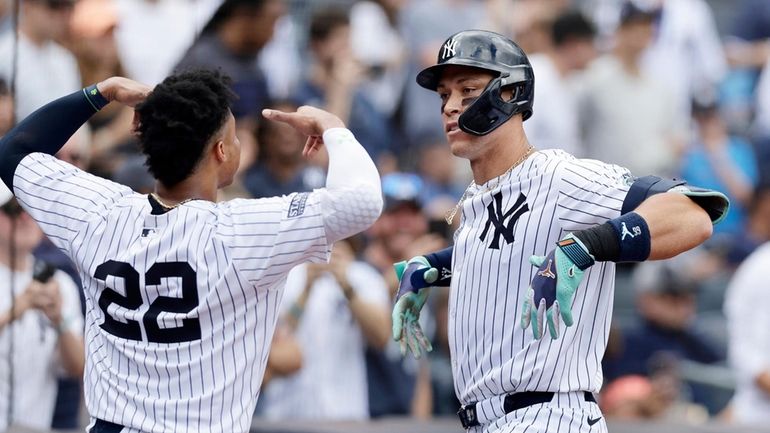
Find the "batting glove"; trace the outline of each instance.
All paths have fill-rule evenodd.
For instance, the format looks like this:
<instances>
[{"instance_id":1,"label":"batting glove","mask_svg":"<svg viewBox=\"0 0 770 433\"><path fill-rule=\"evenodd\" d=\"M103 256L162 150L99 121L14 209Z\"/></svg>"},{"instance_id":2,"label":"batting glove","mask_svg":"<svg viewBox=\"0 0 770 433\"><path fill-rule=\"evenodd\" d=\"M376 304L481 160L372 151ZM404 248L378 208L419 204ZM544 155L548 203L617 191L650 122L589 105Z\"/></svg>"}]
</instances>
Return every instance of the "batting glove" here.
<instances>
[{"instance_id":1,"label":"batting glove","mask_svg":"<svg viewBox=\"0 0 770 433\"><path fill-rule=\"evenodd\" d=\"M558 339L561 321L568 327L573 325L573 319L571 307L574 294L584 275L584 271L594 263L594 259L582 242L571 233L557 243L557 247L545 256L530 256L530 263L539 268L531 283L522 310L521 325L525 330L531 323L535 340L543 337L543 329L546 322L552 339Z\"/></svg>"},{"instance_id":2,"label":"batting glove","mask_svg":"<svg viewBox=\"0 0 770 433\"><path fill-rule=\"evenodd\" d=\"M393 264L399 281L399 287L392 313L392 330L394 340L399 341L402 356L406 355L407 349L411 351L415 358L420 358L423 352L428 353L433 349L430 341L426 338L419 323L420 312L426 301L430 290L430 284L438 280L438 270L430 265L425 257L417 256L406 262L401 262Z\"/></svg>"}]
</instances>

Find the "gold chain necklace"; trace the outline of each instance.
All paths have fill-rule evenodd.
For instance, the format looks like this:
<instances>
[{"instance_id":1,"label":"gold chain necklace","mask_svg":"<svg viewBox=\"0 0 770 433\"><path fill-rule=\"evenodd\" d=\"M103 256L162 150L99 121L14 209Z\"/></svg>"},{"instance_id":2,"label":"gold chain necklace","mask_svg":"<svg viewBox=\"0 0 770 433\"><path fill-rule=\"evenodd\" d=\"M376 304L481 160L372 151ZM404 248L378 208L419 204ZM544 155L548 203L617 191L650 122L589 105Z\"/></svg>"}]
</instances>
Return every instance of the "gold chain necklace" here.
<instances>
[{"instance_id":1,"label":"gold chain necklace","mask_svg":"<svg viewBox=\"0 0 770 433\"><path fill-rule=\"evenodd\" d=\"M499 186L501 179L511 173L513 169L519 165L535 152L535 148L530 144L526 151L519 160L518 160L508 169L502 174L495 179L497 180L493 185L489 181L487 187L472 195L483 194ZM454 217L461 208L465 200L471 197L469 191L476 181L471 181L458 202L454 207L454 208L447 212L445 219L448 225L451 225Z\"/></svg>"},{"instance_id":2,"label":"gold chain necklace","mask_svg":"<svg viewBox=\"0 0 770 433\"><path fill-rule=\"evenodd\" d=\"M189 198L182 201L175 205L169 205L163 202L160 198L156 193L150 193L150 194L158 204L159 204L167 211L169 211L178 207L194 199L190 198Z\"/></svg>"}]
</instances>

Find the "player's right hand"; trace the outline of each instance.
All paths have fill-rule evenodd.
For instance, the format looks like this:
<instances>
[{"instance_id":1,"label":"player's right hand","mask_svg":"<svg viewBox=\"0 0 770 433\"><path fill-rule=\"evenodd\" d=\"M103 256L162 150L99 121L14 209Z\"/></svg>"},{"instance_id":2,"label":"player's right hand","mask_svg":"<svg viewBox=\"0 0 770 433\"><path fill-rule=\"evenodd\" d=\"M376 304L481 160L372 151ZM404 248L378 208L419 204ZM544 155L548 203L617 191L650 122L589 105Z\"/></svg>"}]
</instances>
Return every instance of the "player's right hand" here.
<instances>
[{"instance_id":1,"label":"player's right hand","mask_svg":"<svg viewBox=\"0 0 770 433\"><path fill-rule=\"evenodd\" d=\"M420 358L423 352L428 353L433 349L430 341L426 338L419 323L420 312L426 301L430 290L430 284L438 280L438 270L430 265L425 257L417 256L406 262L401 262L393 264L399 281L399 287L392 315L393 329L393 337L400 345L402 356L406 355L407 350L411 351L416 358Z\"/></svg>"},{"instance_id":2,"label":"player's right hand","mask_svg":"<svg viewBox=\"0 0 770 433\"><path fill-rule=\"evenodd\" d=\"M575 291L583 279L584 271L579 268L563 248L567 245L581 249L593 265L593 258L585 247L572 233L557 243L557 247L545 256L530 256L530 263L538 268L525 297L522 310L521 325L525 330L531 323L534 339L540 339L543 335L546 324L552 339L558 339L560 330L560 321L568 327L573 325L573 317L571 307Z\"/></svg>"}]
</instances>

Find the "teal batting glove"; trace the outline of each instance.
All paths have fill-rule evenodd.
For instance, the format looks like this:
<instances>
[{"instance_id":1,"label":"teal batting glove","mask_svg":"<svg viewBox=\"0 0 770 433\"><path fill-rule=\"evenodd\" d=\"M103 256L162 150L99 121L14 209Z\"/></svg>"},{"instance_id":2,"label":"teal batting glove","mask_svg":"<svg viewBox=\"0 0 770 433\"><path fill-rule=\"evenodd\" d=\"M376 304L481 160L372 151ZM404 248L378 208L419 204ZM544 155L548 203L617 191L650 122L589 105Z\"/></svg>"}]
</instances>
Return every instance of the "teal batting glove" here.
<instances>
[{"instance_id":1,"label":"teal batting glove","mask_svg":"<svg viewBox=\"0 0 770 433\"><path fill-rule=\"evenodd\" d=\"M575 291L580 284L586 269L594 264L595 260L581 241L571 233L557 243L557 247L545 256L530 256L530 263L539 268L530 285L522 309L521 326L525 329L531 324L535 340L543 337L543 329L546 323L552 339L558 339L561 321L568 327L573 325L573 319L571 307Z\"/></svg>"},{"instance_id":2,"label":"teal batting glove","mask_svg":"<svg viewBox=\"0 0 770 433\"><path fill-rule=\"evenodd\" d=\"M406 262L401 262L393 264L399 281L399 288L392 314L393 330L393 339L399 342L402 356L406 355L407 350L411 351L415 358L420 358L423 352L428 353L433 349L430 341L426 338L419 323L419 315L427 299L430 289L429 285L438 280L438 270L432 267L424 256L417 256Z\"/></svg>"}]
</instances>

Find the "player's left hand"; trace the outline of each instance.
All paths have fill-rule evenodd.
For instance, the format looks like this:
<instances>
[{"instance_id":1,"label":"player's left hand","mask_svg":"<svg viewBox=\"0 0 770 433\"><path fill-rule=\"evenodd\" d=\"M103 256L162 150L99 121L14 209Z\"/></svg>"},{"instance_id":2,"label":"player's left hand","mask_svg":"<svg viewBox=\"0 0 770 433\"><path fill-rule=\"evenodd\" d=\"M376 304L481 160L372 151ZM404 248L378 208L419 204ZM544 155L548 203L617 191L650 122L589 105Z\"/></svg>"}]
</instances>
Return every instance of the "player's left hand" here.
<instances>
[{"instance_id":1,"label":"player's left hand","mask_svg":"<svg viewBox=\"0 0 770 433\"><path fill-rule=\"evenodd\" d=\"M345 128L344 122L335 115L322 109L310 106L301 106L294 112L286 112L274 109L263 109L262 116L269 120L282 122L291 126L299 132L308 137L303 152L303 156L309 157L318 152L323 144L323 133L327 130L333 128Z\"/></svg>"},{"instance_id":2,"label":"player's left hand","mask_svg":"<svg viewBox=\"0 0 770 433\"><path fill-rule=\"evenodd\" d=\"M531 323L535 339L541 339L546 322L552 339L559 338L560 323L563 322L568 327L573 325L573 319L571 307L574 294L584 275L584 270L581 270L562 248L569 246L573 248L582 248L587 255L593 259L583 244L571 234L559 242L557 247L545 256L530 256L530 263L539 268L529 287L522 309L521 325L525 330Z\"/></svg>"},{"instance_id":3,"label":"player's left hand","mask_svg":"<svg viewBox=\"0 0 770 433\"><path fill-rule=\"evenodd\" d=\"M145 100L152 90L151 87L130 79L122 77L111 77L97 84L97 87L102 96L109 101L114 101L130 107L134 107Z\"/></svg>"}]
</instances>

